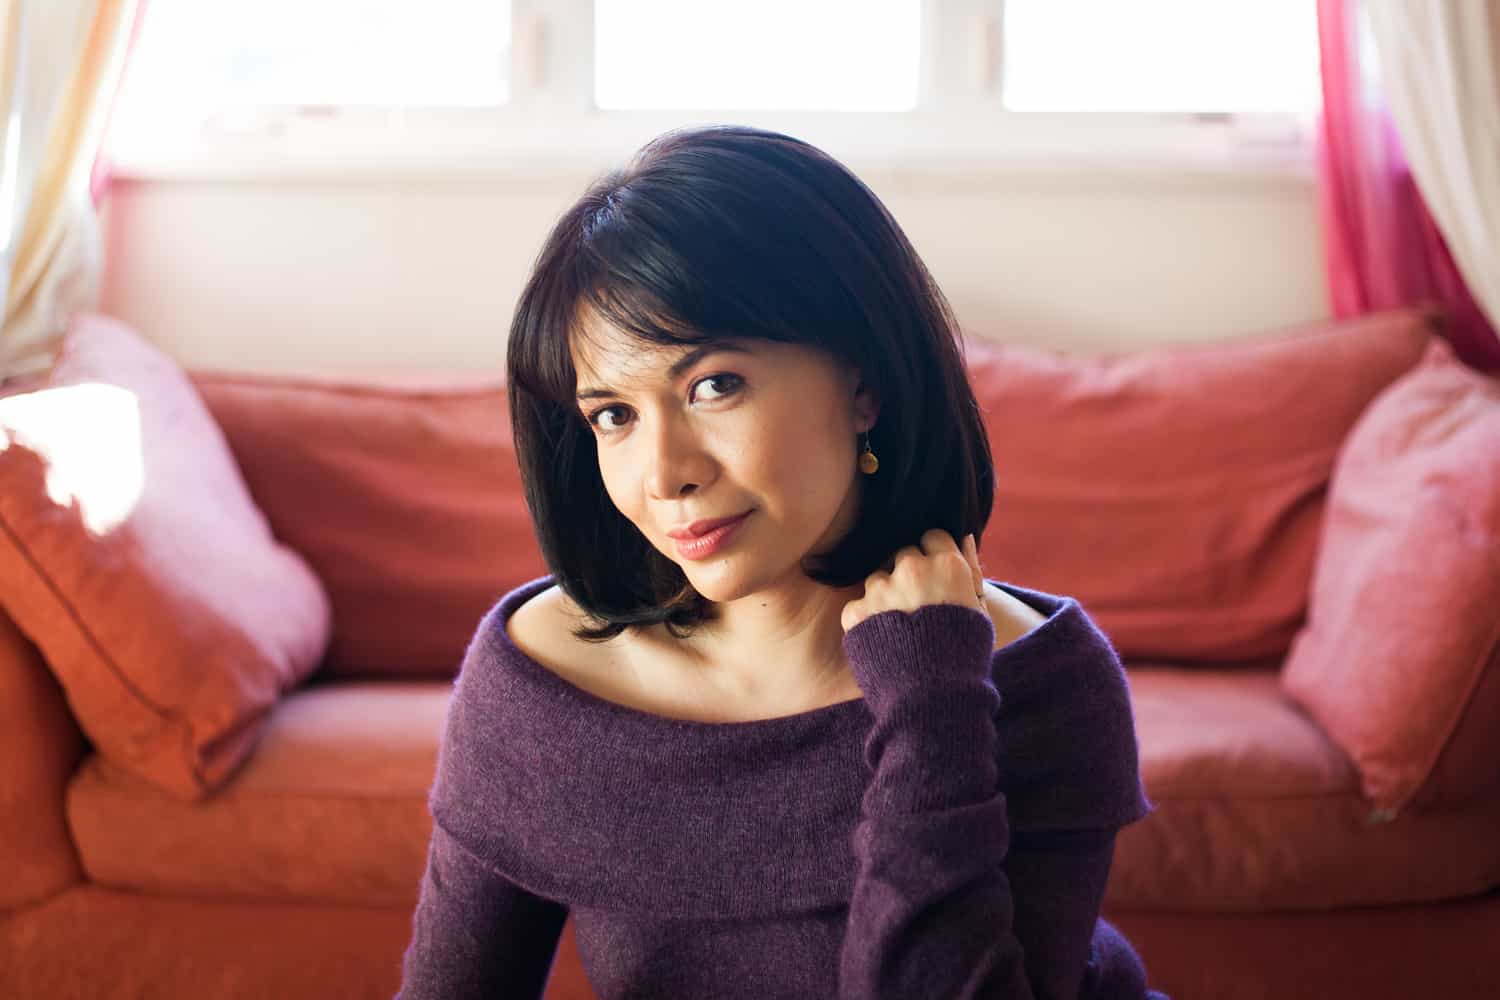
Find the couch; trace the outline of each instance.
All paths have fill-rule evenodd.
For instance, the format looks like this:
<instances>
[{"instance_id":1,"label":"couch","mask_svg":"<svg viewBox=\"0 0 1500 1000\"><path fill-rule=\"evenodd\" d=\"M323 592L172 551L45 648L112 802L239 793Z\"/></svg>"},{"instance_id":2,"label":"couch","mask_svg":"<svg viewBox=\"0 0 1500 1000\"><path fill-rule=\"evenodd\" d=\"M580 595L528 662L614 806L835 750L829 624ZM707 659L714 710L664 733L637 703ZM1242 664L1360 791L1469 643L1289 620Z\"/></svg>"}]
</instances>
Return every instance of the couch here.
<instances>
[{"instance_id":1,"label":"couch","mask_svg":"<svg viewBox=\"0 0 1500 1000\"><path fill-rule=\"evenodd\" d=\"M532 539L510 443L502 371L278 375L182 369L143 335L104 316L76 320L56 370L0 387L0 821L6 868L0 887L0 997L388 998L396 989L432 825L426 801L455 672L477 621L503 592L546 571ZM1494 380L1454 370L1433 311L1398 310L1247 334L1235 340L1078 357L966 332L967 359L997 460L997 504L980 552L987 576L1079 597L1126 663L1145 786L1157 812L1121 832L1103 911L1139 949L1152 985L1179 1000L1500 996L1500 582L1500 521L1482 494L1500 478ZM545 994L551 1000L593 996L567 924ZM124 499L94 500L88 490L125 483Z\"/></svg>"}]
</instances>

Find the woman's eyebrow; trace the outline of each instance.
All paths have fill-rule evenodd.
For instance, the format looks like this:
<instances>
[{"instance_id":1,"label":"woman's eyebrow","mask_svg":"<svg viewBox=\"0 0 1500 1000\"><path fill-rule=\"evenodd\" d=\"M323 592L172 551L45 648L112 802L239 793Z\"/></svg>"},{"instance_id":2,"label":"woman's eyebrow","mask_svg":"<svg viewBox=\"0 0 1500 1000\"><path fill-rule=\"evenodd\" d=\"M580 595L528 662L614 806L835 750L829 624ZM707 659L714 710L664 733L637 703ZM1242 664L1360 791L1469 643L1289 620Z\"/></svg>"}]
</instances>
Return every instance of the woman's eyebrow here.
<instances>
[{"instance_id":1,"label":"woman's eyebrow","mask_svg":"<svg viewBox=\"0 0 1500 1000\"><path fill-rule=\"evenodd\" d=\"M730 352L750 355L749 349L730 343L705 343L695 347L683 355L670 366L668 373L671 380L675 380L706 355L718 352ZM603 387L591 387L577 391L576 398L580 400L604 397L612 397L620 395L616 390Z\"/></svg>"}]
</instances>

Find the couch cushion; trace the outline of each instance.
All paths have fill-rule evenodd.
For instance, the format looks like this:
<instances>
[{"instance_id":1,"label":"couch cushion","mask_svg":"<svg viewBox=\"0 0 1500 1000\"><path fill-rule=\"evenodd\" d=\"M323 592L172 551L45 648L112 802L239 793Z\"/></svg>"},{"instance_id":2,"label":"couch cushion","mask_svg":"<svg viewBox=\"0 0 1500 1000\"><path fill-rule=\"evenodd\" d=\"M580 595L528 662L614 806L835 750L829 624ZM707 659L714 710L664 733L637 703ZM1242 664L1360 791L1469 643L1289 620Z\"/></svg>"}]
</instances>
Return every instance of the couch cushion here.
<instances>
[{"instance_id":1,"label":"couch cushion","mask_svg":"<svg viewBox=\"0 0 1500 1000\"><path fill-rule=\"evenodd\" d=\"M294 377L197 371L190 374L229 441L251 491L279 538L297 550L318 573L332 601L332 640L321 674L334 677L405 675L453 678L476 621L510 588L546 572L527 509L512 445L505 385L499 373L437 375L378 373Z\"/></svg>"},{"instance_id":2,"label":"couch cushion","mask_svg":"<svg viewBox=\"0 0 1500 1000\"><path fill-rule=\"evenodd\" d=\"M1338 447L1369 401L1416 362L1432 336L1432 313L1403 308L1347 320L1315 322L1237 339L1105 354L1078 355L1017 344L968 341L969 370L989 433L997 480L993 514L981 543L981 560L992 575L1076 595L1125 657L1214 664L1260 661L1284 655L1303 620L1327 485Z\"/></svg>"},{"instance_id":3,"label":"couch cushion","mask_svg":"<svg viewBox=\"0 0 1500 1000\"><path fill-rule=\"evenodd\" d=\"M195 805L174 801L94 755L87 759L68 789L68 816L90 879L110 886L184 895L316 900L379 905L414 906L432 828L426 798L434 776L451 681L343 681L311 684L283 698L269 718L257 751L233 781L217 795Z\"/></svg>"},{"instance_id":4,"label":"couch cushion","mask_svg":"<svg viewBox=\"0 0 1500 1000\"><path fill-rule=\"evenodd\" d=\"M1354 761L1366 795L1383 809L1450 808L1481 794L1500 795L1500 379L1470 369L1442 339L1433 341L1422 364L1386 389L1352 430L1334 470L1306 625L1297 637L1282 674L1285 691L1311 714Z\"/></svg>"},{"instance_id":5,"label":"couch cushion","mask_svg":"<svg viewBox=\"0 0 1500 1000\"><path fill-rule=\"evenodd\" d=\"M41 900L81 880L83 875L66 822L63 794L74 771L89 747L67 705L65 695L37 646L22 633L7 613L0 609L0 843L6 846L4 867L0 869L0 912ZM9 396L45 387L47 372L32 372L0 380L0 396Z\"/></svg>"},{"instance_id":6,"label":"couch cushion","mask_svg":"<svg viewBox=\"0 0 1500 1000\"><path fill-rule=\"evenodd\" d=\"M1500 884L1500 795L1474 801L1466 809L1440 813L1408 813L1388 820L1362 796L1358 775L1348 758L1281 689L1277 670L1192 668L1139 662L1127 663L1144 786L1157 808L1150 817L1121 831L1107 894L1108 905L1124 908L1236 911L1302 909L1424 901L1473 895Z\"/></svg>"},{"instance_id":7,"label":"couch cushion","mask_svg":"<svg viewBox=\"0 0 1500 1000\"><path fill-rule=\"evenodd\" d=\"M35 645L25 638L6 614L0 610L0 844L4 844L4 858L0 865L0 911L40 900L82 879L82 874L64 812L65 788L88 747L66 704L64 694Z\"/></svg>"},{"instance_id":8,"label":"couch cushion","mask_svg":"<svg viewBox=\"0 0 1500 1000\"><path fill-rule=\"evenodd\" d=\"M0 926L0 995L10 1000L282 1000L389 1000L400 991L402 954L412 938L412 914L408 908L308 904L294 901L239 901L145 895L85 883Z\"/></svg>"},{"instance_id":9,"label":"couch cushion","mask_svg":"<svg viewBox=\"0 0 1500 1000\"><path fill-rule=\"evenodd\" d=\"M1492 834L1500 820L1500 802L1446 815L1413 815L1373 826L1348 759L1279 690L1275 671L1131 666L1129 679L1146 790L1158 810L1120 833L1107 900L1125 908L1248 910L1412 901L1462 896L1500 883L1500 848ZM414 904L432 825L426 806L452 684L438 681L340 681L301 689L278 704L256 755L224 792L198 805L179 804L90 757L69 789L69 817L90 877L107 884L170 893L318 899L393 905Z\"/></svg>"},{"instance_id":10,"label":"couch cushion","mask_svg":"<svg viewBox=\"0 0 1500 1000\"><path fill-rule=\"evenodd\" d=\"M93 744L117 765L185 800L203 796L222 784L253 748L264 715L280 695L311 674L328 643L329 605L319 582L298 555L277 542L247 490L220 431L176 362L122 324L101 316L79 315L69 328L44 386L0 398L0 599L22 632L40 648L65 691L72 712Z\"/></svg>"}]
</instances>

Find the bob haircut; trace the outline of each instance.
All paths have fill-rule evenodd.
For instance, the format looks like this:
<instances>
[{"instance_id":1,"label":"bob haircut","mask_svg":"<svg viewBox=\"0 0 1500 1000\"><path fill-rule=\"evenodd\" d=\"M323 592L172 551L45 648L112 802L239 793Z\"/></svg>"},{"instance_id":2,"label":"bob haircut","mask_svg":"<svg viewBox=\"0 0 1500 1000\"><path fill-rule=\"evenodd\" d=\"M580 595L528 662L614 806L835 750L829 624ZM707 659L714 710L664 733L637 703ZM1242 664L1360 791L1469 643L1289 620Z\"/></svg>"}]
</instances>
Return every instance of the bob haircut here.
<instances>
[{"instance_id":1,"label":"bob haircut","mask_svg":"<svg viewBox=\"0 0 1500 1000\"><path fill-rule=\"evenodd\" d=\"M577 638L602 641L633 627L663 624L678 638L715 615L714 604L694 591L683 572L612 505L600 476L595 437L575 402L576 376L570 349L585 309L643 344L683 345L756 339L808 345L857 370L881 407L868 439L880 462L876 475L860 475L858 514L849 532L828 552L803 558L807 577L835 587L860 582L933 527L979 539L992 509L994 474L988 439L966 373L960 329L949 304L895 220L871 190L838 161L803 140L750 126L708 125L666 131L643 147L624 165L599 176L556 223L541 248L513 315L507 350L508 396L518 463L542 554L562 590L602 626L575 629Z\"/></svg>"}]
</instances>

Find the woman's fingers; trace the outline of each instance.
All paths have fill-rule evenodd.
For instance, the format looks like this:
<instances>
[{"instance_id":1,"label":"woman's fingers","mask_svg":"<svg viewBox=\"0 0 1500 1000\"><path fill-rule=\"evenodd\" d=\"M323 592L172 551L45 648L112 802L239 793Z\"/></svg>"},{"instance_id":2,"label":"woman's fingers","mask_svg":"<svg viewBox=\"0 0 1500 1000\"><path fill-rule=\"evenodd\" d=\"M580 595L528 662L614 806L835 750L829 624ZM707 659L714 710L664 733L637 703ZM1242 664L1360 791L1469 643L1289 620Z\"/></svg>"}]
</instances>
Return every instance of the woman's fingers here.
<instances>
[{"instance_id":1,"label":"woman's fingers","mask_svg":"<svg viewBox=\"0 0 1500 1000\"><path fill-rule=\"evenodd\" d=\"M984 579L977 549L977 543L973 534L965 535L963 552L970 565L974 577L975 589L977 593L982 595L984 587Z\"/></svg>"}]
</instances>

